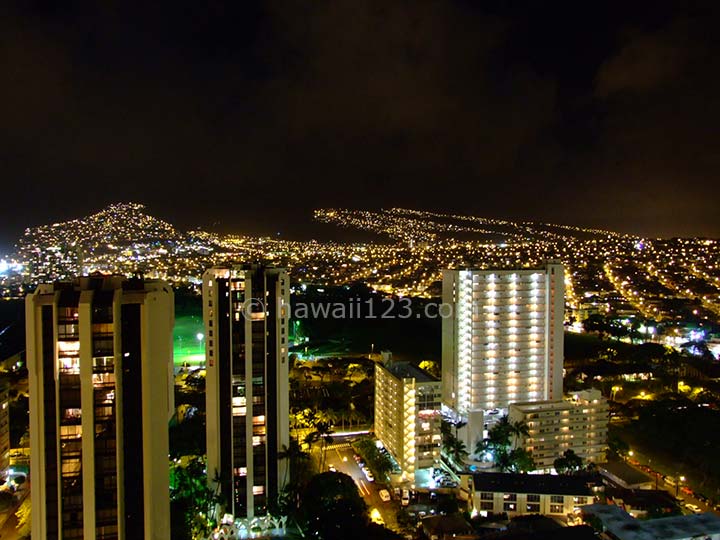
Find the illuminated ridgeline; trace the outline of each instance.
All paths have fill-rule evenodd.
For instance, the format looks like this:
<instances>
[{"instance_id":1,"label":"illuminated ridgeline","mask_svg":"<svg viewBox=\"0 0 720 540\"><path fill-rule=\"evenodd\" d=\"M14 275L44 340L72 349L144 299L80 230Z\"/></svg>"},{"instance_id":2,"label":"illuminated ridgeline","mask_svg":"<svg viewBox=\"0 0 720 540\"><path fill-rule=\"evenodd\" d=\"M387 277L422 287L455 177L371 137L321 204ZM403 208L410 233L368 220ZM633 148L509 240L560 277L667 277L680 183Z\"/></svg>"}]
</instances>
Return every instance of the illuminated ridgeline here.
<instances>
[{"instance_id":1,"label":"illuminated ridgeline","mask_svg":"<svg viewBox=\"0 0 720 540\"><path fill-rule=\"evenodd\" d=\"M238 518L249 518L266 514L269 502L275 500L287 479L287 460L279 460L278 455L283 446L289 446L289 382L288 359L289 298L290 282L286 270L255 265L212 267L203 275L203 309L206 333L207 376L206 381L207 471L211 487L215 490L217 477L227 506L224 510Z\"/></svg>"},{"instance_id":2,"label":"illuminated ridgeline","mask_svg":"<svg viewBox=\"0 0 720 540\"><path fill-rule=\"evenodd\" d=\"M441 441L440 421L439 417L441 385L440 381L423 370L405 362L391 362L386 365L376 364L375 373L375 431L378 438L393 456L400 466L402 473L402 480L415 481L415 474L418 470L433 467L439 461Z\"/></svg>"},{"instance_id":3,"label":"illuminated ridgeline","mask_svg":"<svg viewBox=\"0 0 720 540\"><path fill-rule=\"evenodd\" d=\"M553 462L567 450L573 450L585 463L602 463L606 461L607 438L609 415L609 409L607 401L598 390L592 389L579 392L562 400L511 404L509 412L510 421L526 421L530 435L520 440L520 445L532 453L538 470L550 471L553 467Z\"/></svg>"},{"instance_id":4,"label":"illuminated ridgeline","mask_svg":"<svg viewBox=\"0 0 720 540\"><path fill-rule=\"evenodd\" d=\"M444 270L443 275L443 302L451 307L451 316L443 319L442 336L443 402L453 413L469 423L464 434L465 443L471 448L481 436L487 412L507 408L513 402L555 399L562 394L564 290L564 272L561 264L549 263L541 269Z\"/></svg>"},{"instance_id":5,"label":"illuminated ridgeline","mask_svg":"<svg viewBox=\"0 0 720 540\"><path fill-rule=\"evenodd\" d=\"M168 422L174 411L172 366L172 332L174 321L174 299L172 289L164 282L125 278L120 276L79 277L75 282L41 285L26 300L27 356L29 370L33 537L44 539L161 540L170 536L168 452Z\"/></svg>"}]
</instances>

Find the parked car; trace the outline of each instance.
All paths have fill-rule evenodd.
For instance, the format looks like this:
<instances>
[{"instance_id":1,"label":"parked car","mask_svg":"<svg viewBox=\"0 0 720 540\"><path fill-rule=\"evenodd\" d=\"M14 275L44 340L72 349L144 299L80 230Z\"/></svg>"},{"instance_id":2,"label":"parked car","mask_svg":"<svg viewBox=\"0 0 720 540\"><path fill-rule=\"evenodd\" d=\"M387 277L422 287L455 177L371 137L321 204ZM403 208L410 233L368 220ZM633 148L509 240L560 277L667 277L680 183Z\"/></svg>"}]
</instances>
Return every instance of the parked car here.
<instances>
[{"instance_id":1,"label":"parked car","mask_svg":"<svg viewBox=\"0 0 720 540\"><path fill-rule=\"evenodd\" d=\"M385 489L381 489L378 494L383 502L389 502L391 499L390 493Z\"/></svg>"},{"instance_id":2,"label":"parked car","mask_svg":"<svg viewBox=\"0 0 720 540\"><path fill-rule=\"evenodd\" d=\"M685 508L686 508L694 513L699 513L703 511L698 507L698 506L691 503L687 503L686 505L685 503Z\"/></svg>"},{"instance_id":3,"label":"parked car","mask_svg":"<svg viewBox=\"0 0 720 540\"><path fill-rule=\"evenodd\" d=\"M403 506L408 506L410 502L410 494L408 490L404 489L403 491L402 489L401 504Z\"/></svg>"}]
</instances>

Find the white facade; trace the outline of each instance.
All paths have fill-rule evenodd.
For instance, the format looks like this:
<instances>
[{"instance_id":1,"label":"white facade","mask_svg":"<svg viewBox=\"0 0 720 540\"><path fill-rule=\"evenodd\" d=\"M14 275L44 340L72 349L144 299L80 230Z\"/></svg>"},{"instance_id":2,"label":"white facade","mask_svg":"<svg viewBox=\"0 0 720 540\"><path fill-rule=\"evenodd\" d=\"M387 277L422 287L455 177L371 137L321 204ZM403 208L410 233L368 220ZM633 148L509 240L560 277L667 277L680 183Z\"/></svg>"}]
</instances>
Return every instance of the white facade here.
<instances>
[{"instance_id":1,"label":"white facade","mask_svg":"<svg viewBox=\"0 0 720 540\"><path fill-rule=\"evenodd\" d=\"M377 437L399 463L402 471L402 480L415 481L415 474L417 470L435 466L440 457L441 436L439 411L440 407L441 383L425 372L406 363L390 363L387 367L376 363L375 372L375 432Z\"/></svg>"},{"instance_id":2,"label":"white facade","mask_svg":"<svg viewBox=\"0 0 720 540\"><path fill-rule=\"evenodd\" d=\"M506 513L511 517L527 514L535 514L565 516L574 512L582 506L595 502L595 488L590 486L586 478L575 476L545 475L539 474L485 473L477 473L473 475L460 474L461 486L469 492L472 508L483 515Z\"/></svg>"},{"instance_id":3,"label":"white facade","mask_svg":"<svg viewBox=\"0 0 720 540\"><path fill-rule=\"evenodd\" d=\"M485 412L497 409L507 409L510 403L559 399L562 394L563 353L564 281L563 265L549 262L545 267L538 269L492 269L444 270L443 275L443 303L451 308L450 316L443 319L442 335L443 403L468 422L464 440L471 448L482 435Z\"/></svg>"},{"instance_id":4,"label":"white facade","mask_svg":"<svg viewBox=\"0 0 720 540\"><path fill-rule=\"evenodd\" d=\"M34 538L46 539L71 538L136 540L167 540L170 536L168 447L168 422L175 410L172 390L174 298L170 285L160 281L127 280L121 276L80 277L76 282L41 286L26 298L27 357L29 371L31 467L32 475L32 529Z\"/></svg>"},{"instance_id":5,"label":"white facade","mask_svg":"<svg viewBox=\"0 0 720 540\"><path fill-rule=\"evenodd\" d=\"M538 469L549 470L553 468L553 462L567 450L572 450L586 463L604 463L607 446L607 436L609 417L609 410L607 401L596 388L575 393L563 400L519 403L511 404L509 410L510 421L523 421L527 423L530 434L519 443L532 454Z\"/></svg>"},{"instance_id":6,"label":"white facade","mask_svg":"<svg viewBox=\"0 0 720 540\"><path fill-rule=\"evenodd\" d=\"M287 461L278 459L278 454L289 445L289 399L288 338L290 306L288 274L285 270L254 265L236 265L210 268L203 276L203 309L206 333L206 422L208 479L213 490L217 487L215 479L219 478L221 491L227 503L225 510L240 519L266 514L269 502L275 500L288 478Z\"/></svg>"}]
</instances>

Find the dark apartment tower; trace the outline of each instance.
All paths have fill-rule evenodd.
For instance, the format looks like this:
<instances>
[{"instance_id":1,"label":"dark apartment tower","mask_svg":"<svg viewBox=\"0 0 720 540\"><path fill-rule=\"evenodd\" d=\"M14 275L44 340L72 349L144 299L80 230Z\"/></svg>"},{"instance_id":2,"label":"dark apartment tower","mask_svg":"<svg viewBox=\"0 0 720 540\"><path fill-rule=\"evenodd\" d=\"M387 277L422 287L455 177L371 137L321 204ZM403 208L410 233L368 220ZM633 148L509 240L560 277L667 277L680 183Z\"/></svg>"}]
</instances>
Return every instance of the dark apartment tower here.
<instances>
[{"instance_id":1,"label":"dark apartment tower","mask_svg":"<svg viewBox=\"0 0 720 540\"><path fill-rule=\"evenodd\" d=\"M226 510L237 518L253 517L266 514L268 505L276 499L287 478L286 461L277 459L282 447L289 445L289 373L288 369L289 279L286 270L256 265L212 267L203 275L203 308L206 332L207 377L206 382L207 422L207 463L208 479L213 490L219 483Z\"/></svg>"},{"instance_id":2,"label":"dark apartment tower","mask_svg":"<svg viewBox=\"0 0 720 540\"><path fill-rule=\"evenodd\" d=\"M40 285L26 300L27 358L29 370L32 491L32 536L42 540L79 539L116 540L166 540L170 538L168 452L168 421L174 412L172 368L172 333L174 321L174 299L171 287L160 281L129 280L121 276L90 276L70 282Z\"/></svg>"}]
</instances>

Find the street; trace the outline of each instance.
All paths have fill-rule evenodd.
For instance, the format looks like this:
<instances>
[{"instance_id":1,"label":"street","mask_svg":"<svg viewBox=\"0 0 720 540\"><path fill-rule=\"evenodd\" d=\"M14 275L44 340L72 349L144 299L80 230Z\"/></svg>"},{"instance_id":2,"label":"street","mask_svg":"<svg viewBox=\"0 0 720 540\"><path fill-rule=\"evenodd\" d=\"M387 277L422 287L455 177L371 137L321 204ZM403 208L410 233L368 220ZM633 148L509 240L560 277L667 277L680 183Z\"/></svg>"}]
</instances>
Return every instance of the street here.
<instances>
[{"instance_id":1,"label":"street","mask_svg":"<svg viewBox=\"0 0 720 540\"><path fill-rule=\"evenodd\" d=\"M667 484L662 478L662 474L668 474L657 470L661 466L656 462L651 464L651 460L646 456L634 449L632 458L628 459L628 464L637 470L651 477L656 481L657 489L665 490L675 497L676 496L683 500L685 504L693 504L700 508L703 512L711 512L720 515L713 507L692 495L681 490L682 486L691 487L686 484L678 487ZM683 508L684 513L693 513L687 509ZM677 477L677 472L668 476ZM649 472L647 468L651 469Z\"/></svg>"},{"instance_id":2,"label":"street","mask_svg":"<svg viewBox=\"0 0 720 540\"><path fill-rule=\"evenodd\" d=\"M354 436L334 437L334 443L326 448L326 468L333 466L339 472L344 473L353 478L370 511L377 509L382 517L386 527L397 531L396 513L399 501L392 500L388 502L383 502L378 494L379 490L385 488L392 494L392 489L386 485L379 486L374 482L369 482L354 458L354 452L350 445Z\"/></svg>"}]
</instances>

